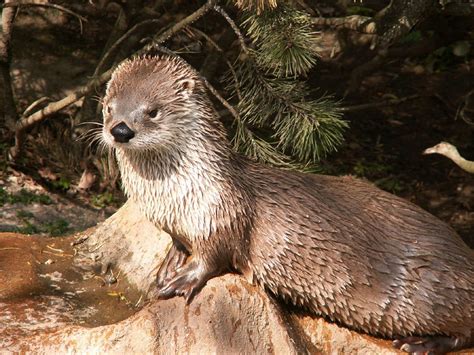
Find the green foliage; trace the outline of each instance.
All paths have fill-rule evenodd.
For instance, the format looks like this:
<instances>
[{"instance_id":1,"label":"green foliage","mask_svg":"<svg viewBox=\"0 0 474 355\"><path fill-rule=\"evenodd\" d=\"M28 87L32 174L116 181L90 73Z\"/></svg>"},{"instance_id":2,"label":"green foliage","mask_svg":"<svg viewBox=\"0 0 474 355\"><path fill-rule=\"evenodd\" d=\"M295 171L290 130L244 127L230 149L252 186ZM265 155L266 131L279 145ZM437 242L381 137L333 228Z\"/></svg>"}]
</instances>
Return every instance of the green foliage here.
<instances>
[{"instance_id":1,"label":"green foliage","mask_svg":"<svg viewBox=\"0 0 474 355\"><path fill-rule=\"evenodd\" d=\"M247 53L247 57L235 65L235 77L229 74L227 78L228 87L234 97L239 99L237 106L240 117L235 126L233 141L235 148L254 159L277 166L307 170L314 168L314 164L328 153L335 150L343 140L343 132L347 125L341 118L341 114L336 103L327 95L317 96L302 79L316 64L315 45L317 38L310 25L311 21L308 15L283 3L271 11L266 11L259 15L253 13L244 15L243 24L254 46Z\"/></svg>"},{"instance_id":2,"label":"green foliage","mask_svg":"<svg viewBox=\"0 0 474 355\"><path fill-rule=\"evenodd\" d=\"M60 236L65 234L70 231L69 222L61 218L56 219L49 222L44 223L34 224L30 219L34 219L34 215L30 211L19 210L16 214L18 218L22 221L23 225L17 228L17 232L24 234L35 234L44 233L50 236Z\"/></svg>"},{"instance_id":3,"label":"green foliage","mask_svg":"<svg viewBox=\"0 0 474 355\"><path fill-rule=\"evenodd\" d=\"M259 66L277 76L294 77L305 74L316 64L315 51L315 37L316 35L311 26L311 19L307 14L290 7L281 3L276 9L263 12L260 16L253 13L249 14L243 22L249 36L258 49L255 57Z\"/></svg>"},{"instance_id":4,"label":"green foliage","mask_svg":"<svg viewBox=\"0 0 474 355\"><path fill-rule=\"evenodd\" d=\"M399 194L406 190L408 188L407 187L403 182L392 175L389 175L389 176L382 178L379 179L374 182L377 186L386 191L390 192L394 194Z\"/></svg>"},{"instance_id":5,"label":"green foliage","mask_svg":"<svg viewBox=\"0 0 474 355\"><path fill-rule=\"evenodd\" d=\"M353 172L356 176L361 177L370 177L377 176L381 174L384 175L389 173L390 169L387 165L381 163L375 162L357 161L353 168Z\"/></svg>"},{"instance_id":6,"label":"green foliage","mask_svg":"<svg viewBox=\"0 0 474 355\"><path fill-rule=\"evenodd\" d=\"M422 32L418 30L416 30L410 32L401 38L399 41L402 44L410 44L420 42L424 37Z\"/></svg>"},{"instance_id":7,"label":"green foliage","mask_svg":"<svg viewBox=\"0 0 474 355\"><path fill-rule=\"evenodd\" d=\"M437 72L441 72L451 70L453 66L466 61L470 58L472 53L470 41L460 40L462 41L457 41L447 46L443 46L436 49L424 58L422 62L428 72L432 73ZM414 37L418 37L418 35L414 35L420 31L413 31ZM433 34L428 32L426 36L432 36ZM420 33L421 41L423 37Z\"/></svg>"},{"instance_id":8,"label":"green foliage","mask_svg":"<svg viewBox=\"0 0 474 355\"><path fill-rule=\"evenodd\" d=\"M114 203L115 201L113 194L109 192L105 192L103 193L92 196L91 201L92 205L98 208L103 208L110 205Z\"/></svg>"},{"instance_id":9,"label":"green foliage","mask_svg":"<svg viewBox=\"0 0 474 355\"><path fill-rule=\"evenodd\" d=\"M347 123L341 120L335 103L327 97L323 97L316 99L306 98L310 91L305 84L300 81L265 75L258 70L251 63L247 62L240 66L237 72L242 79L241 94L242 99L239 103L238 108L244 122L258 128L268 128L273 132L271 137L275 142L275 146L282 152L287 153L302 162L312 162L320 159L342 142L342 129L346 127Z\"/></svg>"},{"instance_id":10,"label":"green foliage","mask_svg":"<svg viewBox=\"0 0 474 355\"><path fill-rule=\"evenodd\" d=\"M277 0L234 0L235 5L241 9L244 9L249 11L253 11L259 14L264 10L267 9L271 9L276 7L277 5Z\"/></svg>"},{"instance_id":11,"label":"green foliage","mask_svg":"<svg viewBox=\"0 0 474 355\"><path fill-rule=\"evenodd\" d=\"M41 228L40 226L41 231L51 236L60 236L65 234L69 232L70 231L69 222L63 219L59 218L50 222L42 224Z\"/></svg>"},{"instance_id":12,"label":"green foliage","mask_svg":"<svg viewBox=\"0 0 474 355\"><path fill-rule=\"evenodd\" d=\"M33 218L34 216L32 212L22 210L18 210L16 213L17 217L21 219Z\"/></svg>"},{"instance_id":13,"label":"green foliage","mask_svg":"<svg viewBox=\"0 0 474 355\"><path fill-rule=\"evenodd\" d=\"M61 176L59 179L60 180L52 181L52 183L53 187L58 190L67 191L71 187L71 183L69 179L66 178Z\"/></svg>"},{"instance_id":14,"label":"green foliage","mask_svg":"<svg viewBox=\"0 0 474 355\"><path fill-rule=\"evenodd\" d=\"M425 66L428 71L432 73L435 72L439 72L448 70L454 63L457 59L453 53L450 47L444 46L437 49L427 56L425 60Z\"/></svg>"},{"instance_id":15,"label":"green foliage","mask_svg":"<svg viewBox=\"0 0 474 355\"><path fill-rule=\"evenodd\" d=\"M30 235L34 234L38 234L40 233L40 229L38 227L27 220L24 220L23 222L23 226L19 227L16 228L16 232L23 234L27 234Z\"/></svg>"},{"instance_id":16,"label":"green foliage","mask_svg":"<svg viewBox=\"0 0 474 355\"><path fill-rule=\"evenodd\" d=\"M375 161L368 162L364 160L363 161L359 161L354 165L353 170L354 175L362 178L366 178L372 181L379 187L382 189L392 193L398 194L404 191L408 188L407 185L393 174L394 170L397 171L393 167L381 161L379 162ZM379 157L380 160L383 157Z\"/></svg>"},{"instance_id":17,"label":"green foliage","mask_svg":"<svg viewBox=\"0 0 474 355\"><path fill-rule=\"evenodd\" d=\"M2 187L0 187L0 207L7 203L12 204L16 203L27 204L35 203L47 204L51 204L52 202L49 196L44 194L38 194L22 189L17 193L13 194L8 192Z\"/></svg>"}]
</instances>

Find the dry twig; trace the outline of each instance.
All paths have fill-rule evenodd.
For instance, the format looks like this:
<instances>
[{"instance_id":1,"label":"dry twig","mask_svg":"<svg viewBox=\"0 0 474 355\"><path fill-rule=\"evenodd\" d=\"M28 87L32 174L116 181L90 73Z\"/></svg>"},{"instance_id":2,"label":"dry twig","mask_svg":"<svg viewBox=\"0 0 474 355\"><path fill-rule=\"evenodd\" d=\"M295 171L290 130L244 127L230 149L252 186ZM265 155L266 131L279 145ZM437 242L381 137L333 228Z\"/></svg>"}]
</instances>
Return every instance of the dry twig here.
<instances>
[{"instance_id":1,"label":"dry twig","mask_svg":"<svg viewBox=\"0 0 474 355\"><path fill-rule=\"evenodd\" d=\"M465 122L471 125L474 125L474 90L471 90L463 97L462 102L457 109L455 118L456 120L459 116Z\"/></svg>"},{"instance_id":2,"label":"dry twig","mask_svg":"<svg viewBox=\"0 0 474 355\"><path fill-rule=\"evenodd\" d=\"M77 18L79 22L80 28L80 32L83 33L83 26L82 21L87 22L86 18L67 8L63 6L56 4L50 3L47 1L33 1L29 2L25 1L13 1L4 4L4 8L12 7L31 6L46 7L53 8L71 15Z\"/></svg>"},{"instance_id":3,"label":"dry twig","mask_svg":"<svg viewBox=\"0 0 474 355\"><path fill-rule=\"evenodd\" d=\"M371 17L369 17L358 15L351 15L353 16L339 17L329 18L325 18L321 17L312 19L312 24L316 26L327 27L339 29L342 28L368 34L376 34L376 27Z\"/></svg>"},{"instance_id":4,"label":"dry twig","mask_svg":"<svg viewBox=\"0 0 474 355\"><path fill-rule=\"evenodd\" d=\"M360 88L362 80L367 76L377 71L388 59L399 58L414 57L424 55L431 52L436 49L439 44L435 39L428 39L426 40L408 47L404 46L385 48L380 49L374 57L357 67L352 71L348 86L344 95L345 96L355 92Z\"/></svg>"},{"instance_id":5,"label":"dry twig","mask_svg":"<svg viewBox=\"0 0 474 355\"><path fill-rule=\"evenodd\" d=\"M358 111L375 108L379 107L383 107L392 105L396 105L407 101L417 99L421 97L418 95L412 95L410 96L405 97L398 99L394 99L384 100L379 102L369 103L357 105L342 107L341 106L340 111L345 112L351 112Z\"/></svg>"},{"instance_id":6,"label":"dry twig","mask_svg":"<svg viewBox=\"0 0 474 355\"><path fill-rule=\"evenodd\" d=\"M224 9L219 6L215 5L217 6L214 6L214 10L223 16L224 18L229 24L239 39L242 48L245 53L248 54L249 52L247 45L246 45L244 37L241 32L239 28L229 15L226 13Z\"/></svg>"},{"instance_id":7,"label":"dry twig","mask_svg":"<svg viewBox=\"0 0 474 355\"><path fill-rule=\"evenodd\" d=\"M24 111L22 115L23 116L25 116L29 114L34 109L39 105L47 101L52 101L52 99L48 97L41 97L41 98L35 101L28 106Z\"/></svg>"},{"instance_id":8,"label":"dry twig","mask_svg":"<svg viewBox=\"0 0 474 355\"><path fill-rule=\"evenodd\" d=\"M74 255L66 253L57 253L51 252L47 250L42 250L42 253L44 253L60 257L74 257Z\"/></svg>"},{"instance_id":9,"label":"dry twig","mask_svg":"<svg viewBox=\"0 0 474 355\"><path fill-rule=\"evenodd\" d=\"M122 43L126 40L138 29L143 26L145 26L153 23L157 23L160 21L155 19L150 19L152 20L146 20L139 23L135 25L131 28L125 33L111 46L109 48L100 60L96 68L94 75L98 75L102 69L104 65L104 64L109 58L118 48Z\"/></svg>"},{"instance_id":10,"label":"dry twig","mask_svg":"<svg viewBox=\"0 0 474 355\"><path fill-rule=\"evenodd\" d=\"M204 38L210 44L221 54L229 69L232 74L234 80L236 92L238 98L240 102L242 99L240 91L238 79L235 70L229 60L226 58L224 50L209 36L207 34L200 30L192 27L192 31L197 34Z\"/></svg>"},{"instance_id":11,"label":"dry twig","mask_svg":"<svg viewBox=\"0 0 474 355\"><path fill-rule=\"evenodd\" d=\"M222 104L233 116L237 121L241 121L240 116L238 113L230 103L222 97L216 89L209 83L207 79L202 77L203 78L201 78L208 89Z\"/></svg>"}]
</instances>

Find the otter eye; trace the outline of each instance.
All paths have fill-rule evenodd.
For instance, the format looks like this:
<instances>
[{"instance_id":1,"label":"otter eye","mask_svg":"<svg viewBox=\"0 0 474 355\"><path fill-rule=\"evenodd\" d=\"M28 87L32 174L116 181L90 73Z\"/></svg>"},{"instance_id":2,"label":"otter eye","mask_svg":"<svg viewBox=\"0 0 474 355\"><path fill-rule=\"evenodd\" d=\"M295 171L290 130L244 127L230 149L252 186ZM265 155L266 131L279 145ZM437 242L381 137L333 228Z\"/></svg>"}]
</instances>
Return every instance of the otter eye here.
<instances>
[{"instance_id":1,"label":"otter eye","mask_svg":"<svg viewBox=\"0 0 474 355\"><path fill-rule=\"evenodd\" d=\"M154 118L157 116L158 110L156 109L154 109L148 112L149 117Z\"/></svg>"}]
</instances>

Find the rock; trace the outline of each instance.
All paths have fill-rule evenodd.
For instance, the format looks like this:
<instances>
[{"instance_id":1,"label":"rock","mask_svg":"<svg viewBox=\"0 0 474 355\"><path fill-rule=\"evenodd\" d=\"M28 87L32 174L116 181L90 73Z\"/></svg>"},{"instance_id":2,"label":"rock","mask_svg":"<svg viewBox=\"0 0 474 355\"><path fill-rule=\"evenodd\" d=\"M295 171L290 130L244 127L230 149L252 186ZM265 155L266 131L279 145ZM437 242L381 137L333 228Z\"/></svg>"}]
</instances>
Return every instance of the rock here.
<instances>
[{"instance_id":1,"label":"rock","mask_svg":"<svg viewBox=\"0 0 474 355\"><path fill-rule=\"evenodd\" d=\"M29 237L10 233L0 233L0 351L47 353L280 353L288 354L307 353L321 353L396 354L389 341L377 339L356 333L300 311L291 309L269 295L258 286L249 284L241 275L229 274L210 280L188 307L181 297L163 301L153 300L143 305L148 289L153 286L156 270L169 246L170 238L144 219L133 203L127 202L117 213L96 227L70 237L58 238ZM104 278L110 272L119 281L109 286Z\"/></svg>"}]
</instances>

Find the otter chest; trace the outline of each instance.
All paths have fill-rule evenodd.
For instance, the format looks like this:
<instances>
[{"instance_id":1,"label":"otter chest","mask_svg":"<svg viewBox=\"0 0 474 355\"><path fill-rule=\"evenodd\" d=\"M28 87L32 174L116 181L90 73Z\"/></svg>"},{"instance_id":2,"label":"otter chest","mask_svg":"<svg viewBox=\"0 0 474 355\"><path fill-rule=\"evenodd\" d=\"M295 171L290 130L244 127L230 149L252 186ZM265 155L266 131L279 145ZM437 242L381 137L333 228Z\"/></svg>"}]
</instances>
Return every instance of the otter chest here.
<instances>
[{"instance_id":1,"label":"otter chest","mask_svg":"<svg viewBox=\"0 0 474 355\"><path fill-rule=\"evenodd\" d=\"M128 197L135 201L148 219L158 227L169 231L173 234L185 238L182 242L193 244L196 239L208 238L215 228L215 217L218 209L221 204L219 185L212 182L202 169L189 165L181 170L165 174L159 171L159 164L153 174L150 168L145 171L137 169L128 159L124 159L118 154L118 160L122 178L123 188Z\"/></svg>"}]
</instances>

